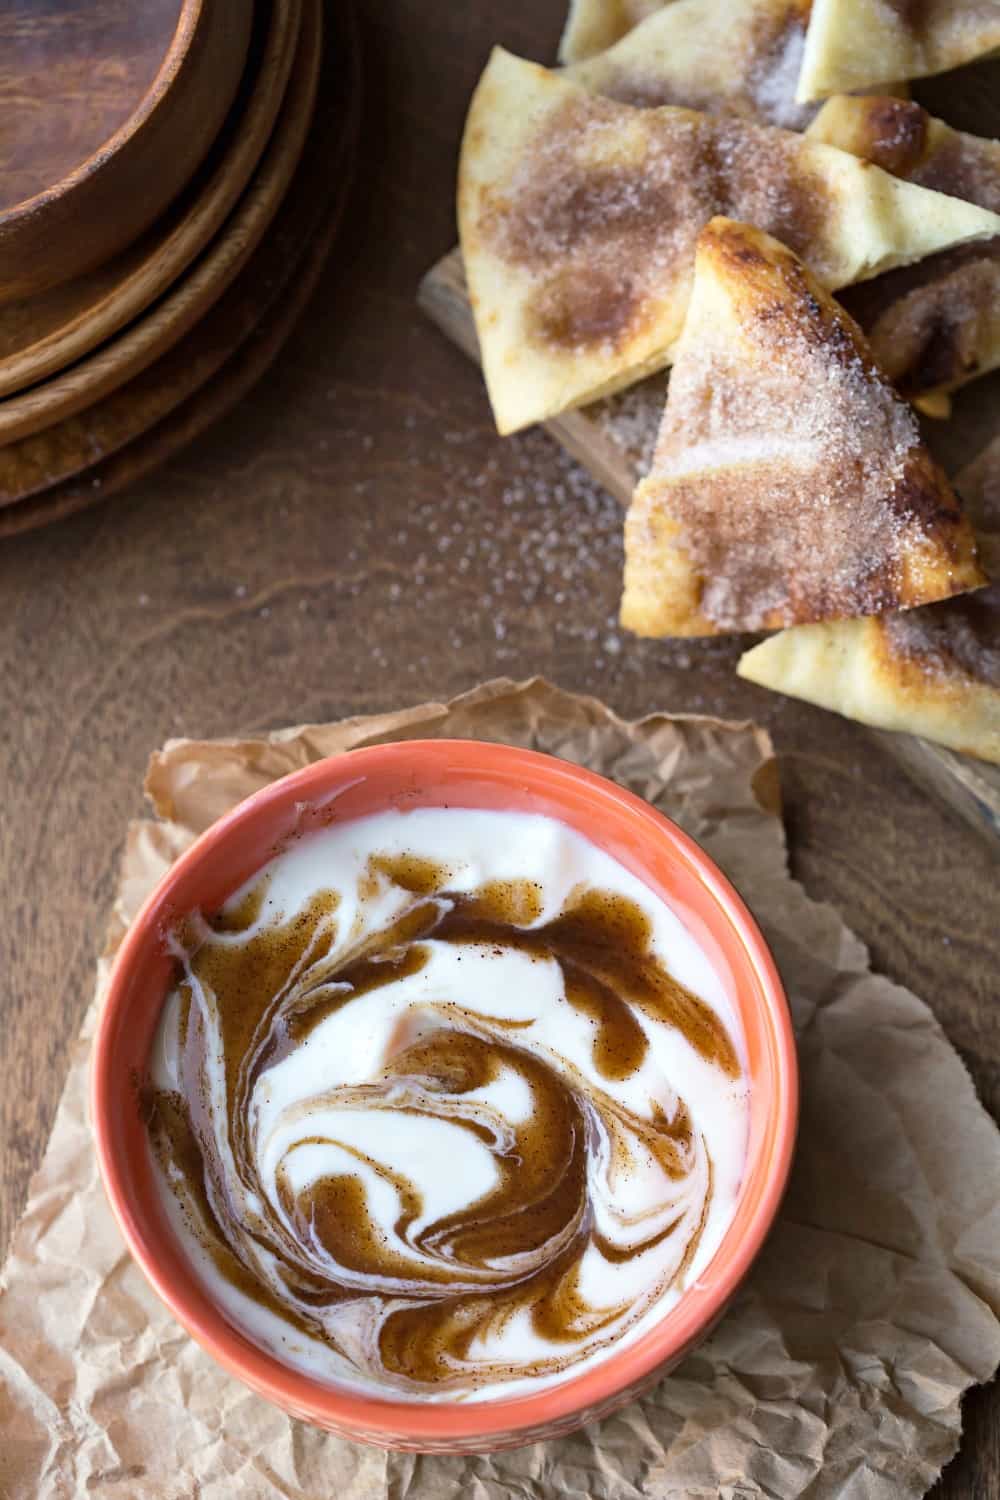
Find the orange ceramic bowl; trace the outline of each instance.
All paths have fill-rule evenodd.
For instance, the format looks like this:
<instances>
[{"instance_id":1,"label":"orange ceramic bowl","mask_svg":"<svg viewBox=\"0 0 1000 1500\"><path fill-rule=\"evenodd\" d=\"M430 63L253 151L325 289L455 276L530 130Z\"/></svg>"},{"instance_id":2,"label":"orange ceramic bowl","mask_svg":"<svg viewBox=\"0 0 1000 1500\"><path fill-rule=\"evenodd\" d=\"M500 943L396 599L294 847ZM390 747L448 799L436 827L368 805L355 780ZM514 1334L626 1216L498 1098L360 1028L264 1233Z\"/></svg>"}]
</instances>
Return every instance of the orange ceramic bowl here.
<instances>
[{"instance_id":1,"label":"orange ceramic bowl","mask_svg":"<svg viewBox=\"0 0 1000 1500\"><path fill-rule=\"evenodd\" d=\"M770 952L743 902L707 855L684 833L645 802L595 774L550 756L477 741L398 741L321 761L260 791L217 822L175 864L139 912L119 951L99 1024L92 1073L92 1102L98 1157L107 1192L131 1251L158 1294L194 1338L228 1371L287 1412L346 1437L393 1448L433 1452L488 1451L564 1434L623 1405L666 1372L710 1330L743 1280L774 1220L788 1177L797 1121L797 1060L785 995ZM384 810L441 806L538 812L562 821L616 858L677 912L722 974L743 1023L751 1078L751 1115L747 1163L734 1218L716 1254L696 1284L646 1334L576 1378L522 1397L464 1403L383 1401L288 1369L233 1326L201 1287L160 1206L137 1093L172 973L163 935L175 919L194 908L215 909L291 838L320 827Z\"/></svg>"}]
</instances>

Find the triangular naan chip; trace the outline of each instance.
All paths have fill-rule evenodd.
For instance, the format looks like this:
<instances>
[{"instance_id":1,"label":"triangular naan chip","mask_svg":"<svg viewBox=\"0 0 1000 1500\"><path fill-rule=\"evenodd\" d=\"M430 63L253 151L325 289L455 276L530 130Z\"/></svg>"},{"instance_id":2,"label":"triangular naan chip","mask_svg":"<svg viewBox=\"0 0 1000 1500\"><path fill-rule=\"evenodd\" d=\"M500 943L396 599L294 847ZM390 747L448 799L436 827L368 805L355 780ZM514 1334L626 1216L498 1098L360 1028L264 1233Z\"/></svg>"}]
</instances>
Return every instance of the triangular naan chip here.
<instances>
[{"instance_id":1,"label":"triangular naan chip","mask_svg":"<svg viewBox=\"0 0 1000 1500\"><path fill-rule=\"evenodd\" d=\"M671 0L570 0L569 11L558 49L559 62L570 64L586 59L610 47L646 18L667 4Z\"/></svg>"},{"instance_id":2,"label":"triangular naan chip","mask_svg":"<svg viewBox=\"0 0 1000 1500\"><path fill-rule=\"evenodd\" d=\"M897 179L845 153L786 131L670 107L639 110L591 94L556 74L496 49L473 98L466 126L459 173L458 214L464 261L488 387L499 430L506 433L627 385L667 363L686 314L697 234L712 215L723 211L775 233L801 255L826 287L839 287L942 248L1000 232L1000 217Z\"/></svg>"},{"instance_id":3,"label":"triangular naan chip","mask_svg":"<svg viewBox=\"0 0 1000 1500\"><path fill-rule=\"evenodd\" d=\"M836 93L875 88L889 79L912 79L946 71L1000 47L1000 0L889 0L814 0L797 95L802 103Z\"/></svg>"},{"instance_id":4,"label":"triangular naan chip","mask_svg":"<svg viewBox=\"0 0 1000 1500\"><path fill-rule=\"evenodd\" d=\"M566 76L593 92L643 108L670 104L712 113L728 113L790 129L801 129L815 113L815 106L796 104L795 93L805 40L810 0L702 0L674 0L639 24L611 48L567 70Z\"/></svg>"},{"instance_id":5,"label":"triangular naan chip","mask_svg":"<svg viewBox=\"0 0 1000 1500\"><path fill-rule=\"evenodd\" d=\"M982 590L921 609L867 619L797 627L775 635L745 654L738 666L740 675L758 684L812 702L876 727L918 734L958 750L1000 763L1000 582ZM955 481L980 536L980 551L988 572L1000 579L1000 441L998 437Z\"/></svg>"},{"instance_id":6,"label":"triangular naan chip","mask_svg":"<svg viewBox=\"0 0 1000 1500\"><path fill-rule=\"evenodd\" d=\"M913 734L1000 764L1000 583L980 591L922 609L870 618L800 626L770 637L742 657L737 670L746 680L879 728Z\"/></svg>"},{"instance_id":7,"label":"triangular naan chip","mask_svg":"<svg viewBox=\"0 0 1000 1500\"><path fill-rule=\"evenodd\" d=\"M622 624L641 635L701 635L755 630L916 606L978 586L986 580L976 564L973 534L947 481L922 444L912 411L872 362L859 329L789 250L751 226L716 218L700 235L690 306L672 374L651 473L636 489L626 521Z\"/></svg>"},{"instance_id":8,"label":"triangular naan chip","mask_svg":"<svg viewBox=\"0 0 1000 1500\"><path fill-rule=\"evenodd\" d=\"M940 395L1000 366L1000 241L1000 237L940 252L912 266L890 272L845 293L840 299L864 329L877 361L904 394L925 406L928 393ZM1000 142L957 131L913 103L885 97L856 98L838 95L826 103L807 131L809 137L849 151L919 185L955 196L1000 213Z\"/></svg>"}]
</instances>

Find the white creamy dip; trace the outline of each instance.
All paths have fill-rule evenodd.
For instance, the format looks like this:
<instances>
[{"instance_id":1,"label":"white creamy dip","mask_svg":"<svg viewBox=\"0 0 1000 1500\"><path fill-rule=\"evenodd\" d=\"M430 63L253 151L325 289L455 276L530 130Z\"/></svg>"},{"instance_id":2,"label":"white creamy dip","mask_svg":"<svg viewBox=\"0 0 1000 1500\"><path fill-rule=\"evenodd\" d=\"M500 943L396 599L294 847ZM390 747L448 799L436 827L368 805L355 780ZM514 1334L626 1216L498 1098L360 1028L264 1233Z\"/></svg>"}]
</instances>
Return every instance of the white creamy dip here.
<instances>
[{"instance_id":1,"label":"white creamy dip","mask_svg":"<svg viewBox=\"0 0 1000 1500\"><path fill-rule=\"evenodd\" d=\"M544 816L441 808L379 814L301 837L211 917L194 914L175 936L179 979L165 1006L153 1053L151 1132L169 1214L214 1298L254 1341L300 1371L399 1399L479 1399L525 1392L578 1374L647 1330L705 1270L733 1217L747 1146L748 1098L743 1037L719 976L679 917L620 864L561 823Z\"/></svg>"}]
</instances>

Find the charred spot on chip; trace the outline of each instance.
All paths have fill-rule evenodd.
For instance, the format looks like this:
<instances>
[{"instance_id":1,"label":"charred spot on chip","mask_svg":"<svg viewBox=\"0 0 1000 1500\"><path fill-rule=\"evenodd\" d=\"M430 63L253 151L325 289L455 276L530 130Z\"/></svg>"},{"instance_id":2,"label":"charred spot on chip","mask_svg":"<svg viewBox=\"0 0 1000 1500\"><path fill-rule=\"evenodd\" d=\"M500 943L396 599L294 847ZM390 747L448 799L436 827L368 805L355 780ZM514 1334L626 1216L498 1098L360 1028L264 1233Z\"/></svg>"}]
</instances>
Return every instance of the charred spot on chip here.
<instances>
[{"instance_id":1,"label":"charred spot on chip","mask_svg":"<svg viewBox=\"0 0 1000 1500\"><path fill-rule=\"evenodd\" d=\"M757 250L753 247L742 242L733 246L729 253L733 259L746 265L761 263L762 258Z\"/></svg>"},{"instance_id":2,"label":"charred spot on chip","mask_svg":"<svg viewBox=\"0 0 1000 1500\"><path fill-rule=\"evenodd\" d=\"M733 263L742 272L748 267L768 267L771 263L757 243L746 236L741 225L735 222L726 221L712 223L704 234L712 253Z\"/></svg>"},{"instance_id":3,"label":"charred spot on chip","mask_svg":"<svg viewBox=\"0 0 1000 1500\"><path fill-rule=\"evenodd\" d=\"M923 159L926 151L929 115L921 106L913 102L889 97L880 97L870 103L866 112L865 154L877 165L896 176L909 177Z\"/></svg>"}]
</instances>

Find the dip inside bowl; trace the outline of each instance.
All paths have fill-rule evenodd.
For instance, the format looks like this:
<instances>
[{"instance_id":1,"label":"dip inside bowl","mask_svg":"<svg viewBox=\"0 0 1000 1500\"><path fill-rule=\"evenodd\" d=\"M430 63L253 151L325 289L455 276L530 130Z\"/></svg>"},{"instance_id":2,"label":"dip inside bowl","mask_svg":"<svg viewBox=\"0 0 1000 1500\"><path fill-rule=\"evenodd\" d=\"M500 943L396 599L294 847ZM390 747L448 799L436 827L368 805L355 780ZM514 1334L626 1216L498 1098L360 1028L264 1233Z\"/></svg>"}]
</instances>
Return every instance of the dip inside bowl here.
<instances>
[{"instance_id":1,"label":"dip inside bowl","mask_svg":"<svg viewBox=\"0 0 1000 1500\"><path fill-rule=\"evenodd\" d=\"M351 1438L424 1451L482 1451L564 1433L621 1405L669 1368L709 1329L741 1282L773 1219L787 1178L794 1136L797 1099L794 1049L784 996L767 948L741 901L707 856L672 823L639 799L594 774L554 758L479 742L411 741L366 749L318 763L263 790L217 823L179 859L138 915L119 952L99 1026L93 1073L93 1105L99 1157L108 1194L133 1252L152 1284L184 1326L230 1372L291 1413ZM732 1215L714 1253L660 1315L603 1352L599 1361L548 1384L469 1399L403 1400L297 1369L238 1328L206 1285L165 1209L142 1112L151 1079L151 1049L167 996L177 981L176 932L193 912L214 913L277 854L303 846L306 836L378 814L416 809L478 810L494 814L538 814L556 821L614 860L672 913L707 959L742 1032L740 1043L749 1090L746 1157Z\"/></svg>"}]
</instances>

